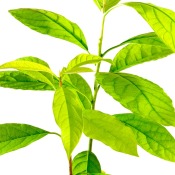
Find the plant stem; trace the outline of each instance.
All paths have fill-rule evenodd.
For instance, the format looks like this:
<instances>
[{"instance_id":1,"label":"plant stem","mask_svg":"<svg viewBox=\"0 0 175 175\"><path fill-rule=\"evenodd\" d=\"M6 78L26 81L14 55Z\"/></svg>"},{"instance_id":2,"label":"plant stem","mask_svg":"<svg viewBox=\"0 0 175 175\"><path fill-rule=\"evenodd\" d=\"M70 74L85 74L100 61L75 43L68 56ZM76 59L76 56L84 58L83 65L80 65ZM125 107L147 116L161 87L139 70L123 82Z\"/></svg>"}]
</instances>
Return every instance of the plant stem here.
<instances>
[{"instance_id":1,"label":"plant stem","mask_svg":"<svg viewBox=\"0 0 175 175\"><path fill-rule=\"evenodd\" d=\"M72 157L70 157L69 162L69 175L73 175L72 170Z\"/></svg>"},{"instance_id":2,"label":"plant stem","mask_svg":"<svg viewBox=\"0 0 175 175\"><path fill-rule=\"evenodd\" d=\"M101 56L102 56L102 45L103 41L104 27L105 19L106 15L103 15L102 22L101 32L98 44L98 55ZM95 77L94 86L94 93L92 105L92 110L96 109L95 108L96 101L99 88L100 88L100 86L96 80L96 79ZM88 151L91 152L92 150L93 139L90 138L89 141L89 146ZM96 72L97 74L100 70L100 67L101 63L99 62L96 67Z\"/></svg>"}]
</instances>

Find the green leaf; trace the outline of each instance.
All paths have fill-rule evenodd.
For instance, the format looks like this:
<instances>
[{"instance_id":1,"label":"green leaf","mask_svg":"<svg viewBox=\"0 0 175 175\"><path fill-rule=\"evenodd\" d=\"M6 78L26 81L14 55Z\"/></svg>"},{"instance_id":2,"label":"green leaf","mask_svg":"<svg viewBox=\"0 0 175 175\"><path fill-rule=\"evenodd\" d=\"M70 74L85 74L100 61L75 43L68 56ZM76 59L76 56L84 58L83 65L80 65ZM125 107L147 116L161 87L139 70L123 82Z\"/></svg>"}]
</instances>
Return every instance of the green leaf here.
<instances>
[{"instance_id":1,"label":"green leaf","mask_svg":"<svg viewBox=\"0 0 175 175\"><path fill-rule=\"evenodd\" d=\"M132 111L132 112L137 114L146 118L149 118L161 124L166 125L170 125L175 126L175 115L174 108L172 104L172 101L168 96L163 90L162 88L152 82L135 75L128 74L124 73L116 73L118 74L110 73L98 73L96 76L98 82L107 93L112 96L115 100L119 101L122 105Z\"/></svg>"},{"instance_id":2,"label":"green leaf","mask_svg":"<svg viewBox=\"0 0 175 175\"><path fill-rule=\"evenodd\" d=\"M72 152L78 143L82 133L82 111L80 103L78 99L77 93L71 90L64 87L59 87L55 93L53 103L53 110L55 118L56 121L61 130L61 136L63 144L67 154L68 158L70 157Z\"/></svg>"},{"instance_id":3,"label":"green leaf","mask_svg":"<svg viewBox=\"0 0 175 175\"><path fill-rule=\"evenodd\" d=\"M105 12L112 8L114 6L118 4L120 0L94 0L95 3L100 10L104 10L102 11Z\"/></svg>"},{"instance_id":4,"label":"green leaf","mask_svg":"<svg viewBox=\"0 0 175 175\"><path fill-rule=\"evenodd\" d=\"M72 167L73 171L73 175L79 175L95 173L101 173L101 167L99 162L95 154L91 152L87 151L84 151L80 153L75 156L73 160Z\"/></svg>"},{"instance_id":5,"label":"green leaf","mask_svg":"<svg viewBox=\"0 0 175 175\"><path fill-rule=\"evenodd\" d=\"M135 9L146 21L152 28L155 32L162 40L168 46L174 51L175 51L175 34L174 36L175 30L175 12L174 12L171 10L156 6L152 4L139 2L127 2L129 3L125 3L125 5L129 6Z\"/></svg>"},{"instance_id":6,"label":"green leaf","mask_svg":"<svg viewBox=\"0 0 175 175\"><path fill-rule=\"evenodd\" d=\"M71 42L77 45L86 50L88 50L88 49L84 35L82 31L77 24L74 23L62 16L53 12L40 9L21 8L21 9L10 10L11 15L13 16L22 23L32 29L43 34L45 34L58 38Z\"/></svg>"},{"instance_id":7,"label":"green leaf","mask_svg":"<svg viewBox=\"0 0 175 175\"><path fill-rule=\"evenodd\" d=\"M141 44L129 44L120 50L115 57L113 61L113 63L110 69L111 72L118 72L125 69L135 65L150 61L156 60L162 58L163 58L173 53L169 48L155 45Z\"/></svg>"},{"instance_id":8,"label":"green leaf","mask_svg":"<svg viewBox=\"0 0 175 175\"><path fill-rule=\"evenodd\" d=\"M62 73L67 74L71 74L82 73L93 72L95 71L90 68L86 67L76 67L74 68L70 69L72 70L67 70L64 72Z\"/></svg>"},{"instance_id":9,"label":"green leaf","mask_svg":"<svg viewBox=\"0 0 175 175\"><path fill-rule=\"evenodd\" d=\"M91 103L93 99L93 97L91 89L85 79L81 76L77 74L66 74L65 76L64 74L63 81L63 85L65 86L72 87L75 91L76 89L79 98L81 102L85 109L91 109Z\"/></svg>"},{"instance_id":10,"label":"green leaf","mask_svg":"<svg viewBox=\"0 0 175 175\"><path fill-rule=\"evenodd\" d=\"M6 124L0 124L0 155L2 155L9 152L14 151L18 149L22 148L40 139L48 134L49 134L49 132L44 130L30 125L24 124L19 124L10 123Z\"/></svg>"},{"instance_id":11,"label":"green leaf","mask_svg":"<svg viewBox=\"0 0 175 175\"><path fill-rule=\"evenodd\" d=\"M51 86L43 82L41 82L27 75L22 72L16 71L0 71L0 87L9 88L17 89L28 90L53 90L55 89ZM58 80L55 79L54 82L54 83L56 87L59 83Z\"/></svg>"},{"instance_id":12,"label":"green leaf","mask_svg":"<svg viewBox=\"0 0 175 175\"><path fill-rule=\"evenodd\" d=\"M160 125L145 118L143 118L137 115L131 114L119 114L115 115L119 120L126 124L126 126L130 127L133 131L135 134L138 144L144 149L148 152L156 156L164 159L167 160L175 162L175 140L171 134L169 133L167 129Z\"/></svg>"},{"instance_id":13,"label":"green leaf","mask_svg":"<svg viewBox=\"0 0 175 175\"><path fill-rule=\"evenodd\" d=\"M83 118L84 126L83 131L85 135L93 139L99 140L100 141L109 146L113 149L117 151L122 152L128 154L137 156L137 145L134 134L130 128L126 126L115 117L101 112L100 111L90 110L86 110L84 111L83 112Z\"/></svg>"}]
</instances>

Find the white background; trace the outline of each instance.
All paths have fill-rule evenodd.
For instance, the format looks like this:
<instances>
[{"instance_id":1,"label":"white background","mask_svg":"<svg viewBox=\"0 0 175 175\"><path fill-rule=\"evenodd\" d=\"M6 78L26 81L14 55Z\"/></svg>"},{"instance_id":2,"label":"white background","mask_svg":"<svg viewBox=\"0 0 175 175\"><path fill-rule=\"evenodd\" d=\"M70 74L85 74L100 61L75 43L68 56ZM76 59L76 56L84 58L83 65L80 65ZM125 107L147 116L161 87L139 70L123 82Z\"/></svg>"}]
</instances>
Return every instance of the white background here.
<instances>
[{"instance_id":1,"label":"white background","mask_svg":"<svg viewBox=\"0 0 175 175\"><path fill-rule=\"evenodd\" d=\"M63 15L72 21L77 23L84 32L88 43L90 52L97 55L97 46L101 22L101 15L97 8L93 3L93 0L2 0L0 2L0 64L12 60L25 56L36 56L48 62L53 70L57 74L62 67L67 65L70 59L74 58L77 54L85 52L77 46L62 40L43 35L29 29L13 18L8 12L9 9L22 8L27 7L44 9L56 12ZM57 136L51 135L44 138L34 143L27 147L0 157L0 174L5 175L15 174L22 175L34 175L38 174L47 175L68 175L68 166L65 152L60 140ZM14 90L0 88L0 123L14 122L23 123L27 123L51 131L59 131L54 119L52 112L52 104L53 92L41 92ZM114 175L175 175L175 164L150 155L140 148L138 148L140 157L139 158L116 152L99 142L94 142L93 150L99 159L103 170L108 173ZM128 7L120 7L110 13L106 20L103 50L115 45L128 38L139 34L151 31L150 27L146 23L136 12ZM125 72L133 73L148 79L160 85L175 102L175 61L174 54L164 59L139 65L126 70ZM117 113L128 112L101 90L98 97L97 104L97 109L110 114ZM175 2L172 0L151 0L149 2L175 10ZM88 139L83 137L75 150L74 155L79 152L87 149L88 145ZM91 85L93 81L93 75L85 75ZM168 127L171 132L175 137L175 128ZM115 51L107 56L113 58L117 51ZM108 70L107 65L103 65L103 70ZM149 1L143 0L144 3Z\"/></svg>"}]
</instances>

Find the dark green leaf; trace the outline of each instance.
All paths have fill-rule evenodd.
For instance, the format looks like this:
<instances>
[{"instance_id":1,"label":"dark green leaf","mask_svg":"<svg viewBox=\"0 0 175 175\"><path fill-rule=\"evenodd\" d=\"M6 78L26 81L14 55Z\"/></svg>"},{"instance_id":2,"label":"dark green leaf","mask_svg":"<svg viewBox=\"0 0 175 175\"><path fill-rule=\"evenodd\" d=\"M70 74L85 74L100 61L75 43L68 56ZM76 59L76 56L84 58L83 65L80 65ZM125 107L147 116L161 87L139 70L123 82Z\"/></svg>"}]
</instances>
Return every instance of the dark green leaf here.
<instances>
[{"instance_id":1,"label":"dark green leaf","mask_svg":"<svg viewBox=\"0 0 175 175\"><path fill-rule=\"evenodd\" d=\"M119 115L115 115L119 120L126 124L126 126L130 127L133 131L135 133L138 144L144 149L148 152L156 156L164 159L167 160L175 162L175 140L171 134L169 133L167 129L160 125L145 118L143 118L137 115L131 114L117 114Z\"/></svg>"},{"instance_id":2,"label":"dark green leaf","mask_svg":"<svg viewBox=\"0 0 175 175\"><path fill-rule=\"evenodd\" d=\"M95 173L101 173L101 167L99 162L97 158L94 153L88 151L84 151L76 155L74 159L73 160L72 167L73 171L73 175L79 175Z\"/></svg>"},{"instance_id":3,"label":"dark green leaf","mask_svg":"<svg viewBox=\"0 0 175 175\"><path fill-rule=\"evenodd\" d=\"M83 118L84 126L83 131L85 135L93 139L99 140L100 141L109 146L113 149L120 152L137 156L137 145L134 134L130 128L126 126L115 117L107 114L101 113L103 112L92 110L87 110L83 111Z\"/></svg>"},{"instance_id":4,"label":"dark green leaf","mask_svg":"<svg viewBox=\"0 0 175 175\"><path fill-rule=\"evenodd\" d=\"M78 99L77 93L71 90L64 87L59 87L55 93L53 103L53 110L55 118L56 121L61 130L61 135L62 141L66 151L68 158L70 157L72 152L79 141L80 138L82 133L82 111L80 103Z\"/></svg>"},{"instance_id":5,"label":"dark green leaf","mask_svg":"<svg viewBox=\"0 0 175 175\"><path fill-rule=\"evenodd\" d=\"M35 142L48 134L50 133L44 130L30 125L24 124L16 124L10 123L8 124L0 124L0 155L16 150L24 147L27 146L33 142Z\"/></svg>"},{"instance_id":6,"label":"dark green leaf","mask_svg":"<svg viewBox=\"0 0 175 175\"><path fill-rule=\"evenodd\" d=\"M146 118L149 118L161 124L166 125L170 125L175 126L175 113L174 108L172 104L172 101L168 96L163 90L162 88L152 82L137 76L129 74L121 73L113 74L115 73L98 73L96 76L98 82L107 93L112 96L115 100L119 101L122 105L130 110L135 113Z\"/></svg>"},{"instance_id":7,"label":"dark green leaf","mask_svg":"<svg viewBox=\"0 0 175 175\"><path fill-rule=\"evenodd\" d=\"M129 3L125 3L125 5L129 6L135 9L147 22L152 28L155 32L162 40L168 46L174 51L175 51L175 34L174 36L175 30L175 12L174 12L171 10L159 7L152 4L139 2L127 2Z\"/></svg>"},{"instance_id":8,"label":"dark green leaf","mask_svg":"<svg viewBox=\"0 0 175 175\"><path fill-rule=\"evenodd\" d=\"M8 11L14 16L14 17L25 25L34 30L43 34L45 34L58 38L71 42L77 45L86 50L88 50L88 49L84 35L78 25L70 21L64 17L58 14L48 11L40 9L36 9L22 8L21 9L17 9Z\"/></svg>"}]
</instances>

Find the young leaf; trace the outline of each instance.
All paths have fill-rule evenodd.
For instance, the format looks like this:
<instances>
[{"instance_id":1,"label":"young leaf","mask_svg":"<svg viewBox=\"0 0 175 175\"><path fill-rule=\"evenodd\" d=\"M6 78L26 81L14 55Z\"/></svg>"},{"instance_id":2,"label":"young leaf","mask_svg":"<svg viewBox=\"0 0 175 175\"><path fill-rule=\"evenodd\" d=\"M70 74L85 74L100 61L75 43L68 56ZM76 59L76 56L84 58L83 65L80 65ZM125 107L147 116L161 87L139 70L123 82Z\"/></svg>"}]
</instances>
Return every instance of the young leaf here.
<instances>
[{"instance_id":1,"label":"young leaf","mask_svg":"<svg viewBox=\"0 0 175 175\"><path fill-rule=\"evenodd\" d=\"M18 71L0 71L0 87L9 88L17 89L28 90L54 90L53 86L51 86L43 82L41 82L27 75L22 72ZM58 80L54 79L55 88L57 86L58 86L59 83Z\"/></svg>"},{"instance_id":2,"label":"young leaf","mask_svg":"<svg viewBox=\"0 0 175 175\"><path fill-rule=\"evenodd\" d=\"M171 134L167 131L167 129L162 126L161 125L147 119L134 114L118 114L116 115L115 115L119 120L126 124L126 126L130 127L133 131L135 134L138 144L144 149L148 152L156 156L164 159L167 160L175 162L175 140Z\"/></svg>"},{"instance_id":3,"label":"young leaf","mask_svg":"<svg viewBox=\"0 0 175 175\"><path fill-rule=\"evenodd\" d=\"M63 73L66 74L71 74L82 73L93 72L95 71L90 68L86 67L74 67L76 68L72 68L71 70L67 70Z\"/></svg>"},{"instance_id":4,"label":"young leaf","mask_svg":"<svg viewBox=\"0 0 175 175\"><path fill-rule=\"evenodd\" d=\"M166 125L175 126L175 115L174 108L172 104L172 101L168 96L163 90L162 88L152 82L142 78L135 75L128 74L124 73L116 73L118 74L110 73L98 73L96 76L98 82L107 93L112 96L115 100L119 101L122 105L130 110L135 113L146 118L149 118L161 124Z\"/></svg>"},{"instance_id":5,"label":"young leaf","mask_svg":"<svg viewBox=\"0 0 175 175\"><path fill-rule=\"evenodd\" d=\"M174 51L175 51L175 34L174 36L175 28L175 12L171 11L171 10L159 7L152 4L139 2L128 2L124 4L135 9L146 21L152 28L155 32L162 40L168 46Z\"/></svg>"},{"instance_id":6,"label":"young leaf","mask_svg":"<svg viewBox=\"0 0 175 175\"><path fill-rule=\"evenodd\" d=\"M79 98L85 109L91 109L91 103L93 99L93 98L92 94L91 89L85 79L81 76L77 74L66 74L65 76L64 74L63 81L63 85L66 86L71 87L76 90Z\"/></svg>"},{"instance_id":7,"label":"young leaf","mask_svg":"<svg viewBox=\"0 0 175 175\"><path fill-rule=\"evenodd\" d=\"M77 92L71 91L71 90L64 87L59 87L55 93L53 103L53 110L55 118L56 121L61 130L61 135L62 141L66 151L68 158L70 157L73 150L79 141L80 138L82 133L82 111L81 106L78 99L79 98L76 93Z\"/></svg>"},{"instance_id":8,"label":"young leaf","mask_svg":"<svg viewBox=\"0 0 175 175\"><path fill-rule=\"evenodd\" d=\"M105 12L112 8L114 6L118 4L120 0L94 0L95 3L100 10L104 10L102 11Z\"/></svg>"},{"instance_id":9,"label":"young leaf","mask_svg":"<svg viewBox=\"0 0 175 175\"><path fill-rule=\"evenodd\" d=\"M113 63L110 69L111 72L118 72L125 69L135 65L150 61L155 60L166 57L167 56L173 53L170 49L165 46L165 47L158 46L154 45L140 44L129 44L120 50L115 57L113 61Z\"/></svg>"},{"instance_id":10,"label":"young leaf","mask_svg":"<svg viewBox=\"0 0 175 175\"><path fill-rule=\"evenodd\" d=\"M48 11L40 9L36 9L22 8L20 9L10 10L11 15L13 16L22 23L32 29L43 34L45 34L58 38L71 42L77 45L86 50L88 50L88 49L84 35L78 25L70 21L64 17L58 14Z\"/></svg>"},{"instance_id":11,"label":"young leaf","mask_svg":"<svg viewBox=\"0 0 175 175\"><path fill-rule=\"evenodd\" d=\"M30 125L24 124L16 124L10 123L8 124L0 124L0 155L16 150L24 147L40 139L48 134L49 134L49 132L44 130Z\"/></svg>"},{"instance_id":12,"label":"young leaf","mask_svg":"<svg viewBox=\"0 0 175 175\"><path fill-rule=\"evenodd\" d=\"M137 145L134 134L130 128L126 126L115 117L101 112L100 111L90 110L86 110L84 111L83 112L83 118L84 126L83 131L85 135L93 139L99 140L100 141L109 146L113 149L117 151L122 152L128 154L137 156Z\"/></svg>"},{"instance_id":13,"label":"young leaf","mask_svg":"<svg viewBox=\"0 0 175 175\"><path fill-rule=\"evenodd\" d=\"M93 174L97 173L101 173L101 167L99 162L95 154L91 152L88 151L84 151L76 155L74 159L73 160L72 167L73 171L73 175L88 174L94 173Z\"/></svg>"}]
</instances>

